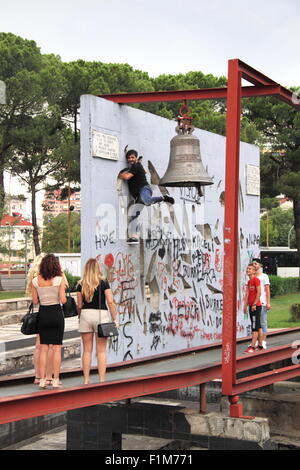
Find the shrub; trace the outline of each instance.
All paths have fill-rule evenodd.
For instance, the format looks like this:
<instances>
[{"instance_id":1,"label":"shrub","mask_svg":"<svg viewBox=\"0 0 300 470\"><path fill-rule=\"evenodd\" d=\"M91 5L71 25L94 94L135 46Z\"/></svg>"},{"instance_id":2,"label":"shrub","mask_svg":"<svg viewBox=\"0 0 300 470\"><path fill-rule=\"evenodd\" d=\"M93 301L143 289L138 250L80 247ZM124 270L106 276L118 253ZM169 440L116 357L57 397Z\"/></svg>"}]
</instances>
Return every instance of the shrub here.
<instances>
[{"instance_id":1,"label":"shrub","mask_svg":"<svg viewBox=\"0 0 300 470\"><path fill-rule=\"evenodd\" d=\"M298 277L293 277L283 278L278 276L272 275L269 276L270 280L270 285L271 297L274 297L276 295L284 295L286 294L298 292L300 290L299 279Z\"/></svg>"},{"instance_id":2,"label":"shrub","mask_svg":"<svg viewBox=\"0 0 300 470\"><path fill-rule=\"evenodd\" d=\"M294 322L299 322L300 320L300 304L296 303L298 304L292 304L290 309L291 313L291 320Z\"/></svg>"},{"instance_id":3,"label":"shrub","mask_svg":"<svg viewBox=\"0 0 300 470\"><path fill-rule=\"evenodd\" d=\"M80 279L80 277L78 276L74 276L70 273L68 271L64 271L64 275L65 274L69 284L69 287L71 291L72 292L76 291L77 284Z\"/></svg>"}]
</instances>

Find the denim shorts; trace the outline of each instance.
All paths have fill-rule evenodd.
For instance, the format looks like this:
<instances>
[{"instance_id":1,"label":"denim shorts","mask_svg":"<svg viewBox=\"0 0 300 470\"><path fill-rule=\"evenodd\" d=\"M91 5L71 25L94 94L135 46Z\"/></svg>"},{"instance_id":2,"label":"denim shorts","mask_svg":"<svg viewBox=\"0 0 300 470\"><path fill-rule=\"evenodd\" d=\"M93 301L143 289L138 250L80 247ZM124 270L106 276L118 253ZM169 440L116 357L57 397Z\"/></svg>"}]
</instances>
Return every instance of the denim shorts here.
<instances>
[{"instance_id":1,"label":"denim shorts","mask_svg":"<svg viewBox=\"0 0 300 470\"><path fill-rule=\"evenodd\" d=\"M264 305L262 305L261 310L261 325L263 333L267 333L268 329L267 324L267 312L268 314L267 307Z\"/></svg>"}]
</instances>

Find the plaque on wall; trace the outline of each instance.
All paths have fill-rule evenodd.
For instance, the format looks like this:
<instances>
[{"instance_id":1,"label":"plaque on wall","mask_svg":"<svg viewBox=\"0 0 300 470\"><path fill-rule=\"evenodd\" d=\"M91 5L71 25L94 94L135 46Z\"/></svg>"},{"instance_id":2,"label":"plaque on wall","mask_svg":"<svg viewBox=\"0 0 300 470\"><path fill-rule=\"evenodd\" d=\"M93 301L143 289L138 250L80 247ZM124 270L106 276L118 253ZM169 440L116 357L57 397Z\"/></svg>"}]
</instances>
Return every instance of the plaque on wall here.
<instances>
[{"instance_id":1,"label":"plaque on wall","mask_svg":"<svg viewBox=\"0 0 300 470\"><path fill-rule=\"evenodd\" d=\"M247 164L246 167L246 191L248 195L251 195L260 196L260 170L258 166L251 165Z\"/></svg>"},{"instance_id":2,"label":"plaque on wall","mask_svg":"<svg viewBox=\"0 0 300 470\"><path fill-rule=\"evenodd\" d=\"M92 129L92 156L102 158L108 159L116 161L119 157L119 144L118 139L115 135L105 134L99 131Z\"/></svg>"}]
</instances>

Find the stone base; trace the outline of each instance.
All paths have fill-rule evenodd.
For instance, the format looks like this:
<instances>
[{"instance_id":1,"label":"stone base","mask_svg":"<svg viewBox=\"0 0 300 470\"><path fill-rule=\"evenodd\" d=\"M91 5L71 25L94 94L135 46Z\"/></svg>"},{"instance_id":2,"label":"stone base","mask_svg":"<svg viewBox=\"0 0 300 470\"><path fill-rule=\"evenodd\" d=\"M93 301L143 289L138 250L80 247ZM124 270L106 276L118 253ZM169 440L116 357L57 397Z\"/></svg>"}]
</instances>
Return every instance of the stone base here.
<instances>
[{"instance_id":1,"label":"stone base","mask_svg":"<svg viewBox=\"0 0 300 470\"><path fill-rule=\"evenodd\" d=\"M276 432L280 431L281 434L288 433L300 433L300 388L298 383L292 384L291 382L290 386L290 390L284 393L284 387L280 394L280 387L276 387L273 394L268 394L257 391L251 393L241 395L240 398L243 405L243 413L246 415L259 416L268 418L271 431ZM225 414L230 412L228 411L229 406L227 397L222 397L221 402L221 409Z\"/></svg>"}]
</instances>

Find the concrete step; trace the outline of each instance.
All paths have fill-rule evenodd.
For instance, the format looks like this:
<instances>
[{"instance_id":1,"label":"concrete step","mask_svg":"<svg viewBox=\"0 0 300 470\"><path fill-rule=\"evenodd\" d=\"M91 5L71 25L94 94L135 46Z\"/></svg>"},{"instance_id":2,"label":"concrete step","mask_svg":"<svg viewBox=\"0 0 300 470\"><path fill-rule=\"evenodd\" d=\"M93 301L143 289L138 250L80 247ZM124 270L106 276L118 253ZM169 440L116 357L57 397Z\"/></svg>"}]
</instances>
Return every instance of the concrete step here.
<instances>
[{"instance_id":1,"label":"concrete step","mask_svg":"<svg viewBox=\"0 0 300 470\"><path fill-rule=\"evenodd\" d=\"M10 299L0 300L0 315L5 315L11 313L9 312L23 311L27 311L31 302L31 299L27 297L19 297L21 298Z\"/></svg>"},{"instance_id":2,"label":"concrete step","mask_svg":"<svg viewBox=\"0 0 300 470\"><path fill-rule=\"evenodd\" d=\"M26 347L19 347L16 349L8 350L0 352L0 375L8 375L15 374L17 370L19 372L28 370L33 368L33 356L35 348L34 344ZM62 347L62 361L67 359L76 358L80 357L80 353L81 343L80 337L74 338L64 339Z\"/></svg>"},{"instance_id":3,"label":"concrete step","mask_svg":"<svg viewBox=\"0 0 300 470\"><path fill-rule=\"evenodd\" d=\"M0 375L6 375L18 371L27 370L28 368L32 368L34 348L35 350L36 335L23 335L20 330L21 324L19 323L11 323L0 327ZM78 317L65 318L65 328L63 345L62 350L62 357L65 358L78 357L80 354L80 334L78 330Z\"/></svg>"}]
</instances>

